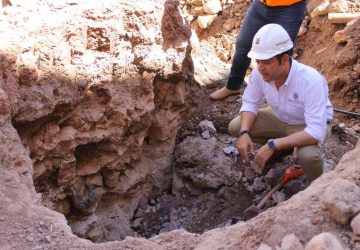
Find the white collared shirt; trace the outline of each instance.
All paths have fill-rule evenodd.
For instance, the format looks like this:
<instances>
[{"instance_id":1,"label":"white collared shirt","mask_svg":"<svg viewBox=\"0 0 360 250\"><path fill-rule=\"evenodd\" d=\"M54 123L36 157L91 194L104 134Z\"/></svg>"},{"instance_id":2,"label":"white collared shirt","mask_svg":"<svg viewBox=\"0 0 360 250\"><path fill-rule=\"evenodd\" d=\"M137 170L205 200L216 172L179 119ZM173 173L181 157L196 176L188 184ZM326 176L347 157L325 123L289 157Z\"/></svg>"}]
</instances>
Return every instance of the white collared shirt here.
<instances>
[{"instance_id":1,"label":"white collared shirt","mask_svg":"<svg viewBox=\"0 0 360 250\"><path fill-rule=\"evenodd\" d=\"M240 112L247 111L257 114L258 110L265 100L272 109L277 118L283 122L292 125L301 125L306 124L305 131L318 141L323 143L326 135L326 123L333 119L333 111L332 106L328 97L328 86L324 77L317 71L313 68L297 62L296 60L292 59L292 65L288 76L284 84L277 91L274 81L265 83L256 66L252 72L248 85L245 90L242 100L243 103Z\"/></svg>"}]
</instances>

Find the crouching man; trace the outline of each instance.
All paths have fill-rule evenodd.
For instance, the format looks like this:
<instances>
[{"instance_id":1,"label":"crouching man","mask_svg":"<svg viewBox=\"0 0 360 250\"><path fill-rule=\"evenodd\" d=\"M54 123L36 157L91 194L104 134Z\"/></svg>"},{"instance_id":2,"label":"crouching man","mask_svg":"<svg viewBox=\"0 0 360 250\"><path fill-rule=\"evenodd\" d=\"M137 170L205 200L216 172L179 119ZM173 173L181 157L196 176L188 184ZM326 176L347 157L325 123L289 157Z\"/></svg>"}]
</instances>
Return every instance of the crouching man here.
<instances>
[{"instance_id":1,"label":"crouching man","mask_svg":"<svg viewBox=\"0 0 360 250\"><path fill-rule=\"evenodd\" d=\"M310 182L322 175L324 162L322 155L322 147L330 134L331 130L330 123L333 117L333 110L328 97L328 87L325 78L313 68L300 63L289 56L289 52L293 47L293 43L284 28L277 24L268 24L261 28L254 37L251 50L247 56L256 60L257 64L252 73L242 99L243 104L240 110L240 115L232 120L229 125L229 131L234 136L239 137L236 146L244 159L248 160L248 152L254 153L253 141L264 145L256 152L254 161L262 170L265 164L275 151L291 148L295 148L295 156L302 167L307 178ZM265 108L260 108L265 99L269 106Z\"/></svg>"}]
</instances>

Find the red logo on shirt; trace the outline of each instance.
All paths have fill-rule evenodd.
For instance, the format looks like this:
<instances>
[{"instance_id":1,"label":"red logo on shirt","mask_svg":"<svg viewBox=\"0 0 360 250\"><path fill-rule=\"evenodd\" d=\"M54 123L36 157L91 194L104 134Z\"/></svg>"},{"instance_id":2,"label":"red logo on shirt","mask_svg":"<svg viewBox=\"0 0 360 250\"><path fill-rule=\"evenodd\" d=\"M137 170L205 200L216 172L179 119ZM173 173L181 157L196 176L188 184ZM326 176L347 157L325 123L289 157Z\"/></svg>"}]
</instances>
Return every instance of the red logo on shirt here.
<instances>
[{"instance_id":1,"label":"red logo on shirt","mask_svg":"<svg viewBox=\"0 0 360 250\"><path fill-rule=\"evenodd\" d=\"M299 98L298 93L295 92L293 95L293 98L296 100L298 100L298 96Z\"/></svg>"}]
</instances>

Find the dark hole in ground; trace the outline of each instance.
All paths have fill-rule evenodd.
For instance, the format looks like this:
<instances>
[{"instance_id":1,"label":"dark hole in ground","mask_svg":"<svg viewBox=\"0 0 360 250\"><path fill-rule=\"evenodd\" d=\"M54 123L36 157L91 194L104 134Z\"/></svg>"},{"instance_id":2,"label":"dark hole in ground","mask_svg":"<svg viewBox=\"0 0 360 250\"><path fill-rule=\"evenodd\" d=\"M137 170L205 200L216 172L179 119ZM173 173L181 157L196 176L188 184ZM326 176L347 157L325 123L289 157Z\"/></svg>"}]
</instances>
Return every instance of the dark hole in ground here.
<instances>
[{"instance_id":1,"label":"dark hole in ground","mask_svg":"<svg viewBox=\"0 0 360 250\"><path fill-rule=\"evenodd\" d=\"M193 233L201 233L214 228L233 224L240 220L242 216L242 211L251 204L253 195L241 186L227 187L224 186L218 190L210 190L198 195L193 195L189 193L172 194L166 193L159 197L152 199L145 205L139 205L132 222L133 229L142 237L148 238L161 233L181 228Z\"/></svg>"},{"instance_id":2,"label":"dark hole in ground","mask_svg":"<svg viewBox=\"0 0 360 250\"><path fill-rule=\"evenodd\" d=\"M258 203L281 178L274 169L282 170L292 162L290 154L268 165L263 174L259 175L249 172L249 164L243 164L232 154L224 157L223 146L234 146L236 138L229 136L227 132L227 124L236 116L241 103L241 96L231 96L224 101L216 102L211 101L205 96L214 91L214 86L205 90L206 94L202 93L197 110L180 130L175 144L179 145L191 137L206 140L201 137L202 130L199 126L200 121L207 120L212 121L217 130L204 144L211 145L211 138L217 142L212 154L208 154L209 158L228 157L218 165L226 163L233 173L242 173L227 183L223 183L213 188L196 186L191 176L206 176L211 170L196 162L175 162L175 167L183 174L185 170L189 169L188 175L182 176L185 188L181 190L170 190L157 197L143 195L133 217L130 222L136 235L148 238L161 233L181 228L193 233L202 233L208 230L237 223L244 219L244 210L252 205ZM66 197L60 203L68 206L66 214L69 221L79 221L80 228L85 227L81 224L83 219L88 220L84 225L91 227L83 230L89 233L78 233L79 237L87 238L97 242L109 240L103 230L118 233L119 228L112 229L113 224L102 224L92 220L97 204L104 203L104 199L100 196L107 191L99 186L93 187L83 183L84 189L82 193L81 189L69 190ZM333 134L325 148L326 171L333 169L344 153L352 149L357 140L355 136L348 134L344 125L335 124L333 128ZM86 163L91 159L99 159L104 151L110 153L115 152L109 141L102 141L77 146L74 151L76 168L80 171L79 166ZM303 178L299 178L284 185L264 206L264 210L290 197L305 188ZM35 181L38 192L46 193L50 190L58 188L59 173L54 171L48 173L46 172ZM29 136L32 129L22 129L19 123L17 127L23 136ZM105 165L96 175L102 176L107 175L113 169L107 169ZM197 153L204 152L203 148L195 148ZM120 236L133 235L131 230ZM104 186L108 188L113 185L105 182ZM74 183L84 182L82 177ZM118 224L122 228L120 220ZM56 165L56 160L52 163ZM212 166L211 161L208 166Z\"/></svg>"},{"instance_id":3,"label":"dark hole in ground","mask_svg":"<svg viewBox=\"0 0 360 250\"><path fill-rule=\"evenodd\" d=\"M241 166L237 171L242 173L243 177L238 181L230 185L223 185L216 189L197 189L191 186L191 180L186 183L188 190L174 194L170 192L154 198L143 196L131 222L134 230L140 236L148 238L161 233L181 228L193 233L201 233L214 228L231 225L244 220L244 210L259 202L280 180L285 168L295 163L290 150L268 164L261 175L249 174L249 165L243 165L238 162L234 165ZM211 136L220 141L227 141L229 137L227 130L228 123L237 115L241 104L241 96L232 96L223 101L212 101L205 97L217 88L222 87L223 83L219 83L200 90L206 93L198 94L203 97L199 99L197 110L181 129L176 140L178 146L189 137L201 137L201 130L198 124L204 120L210 120L218 131ZM344 132L344 129L335 124L332 136L325 146L325 172L334 168L344 153L354 147L355 138ZM264 205L264 210L288 199L293 195L306 188L306 180L303 175L290 181L281 187ZM230 138L229 146L234 146L234 141ZM178 168L186 168L186 166L178 166ZM234 161L233 156L228 161ZM201 173L206 175L206 169ZM219 148L219 154L223 149ZM196 169L200 167L191 166Z\"/></svg>"},{"instance_id":4,"label":"dark hole in ground","mask_svg":"<svg viewBox=\"0 0 360 250\"><path fill-rule=\"evenodd\" d=\"M246 173L248 179L244 176L241 181L230 186L224 185L215 190L208 189L202 190L188 186L189 190L174 194L170 192L164 194L159 197L151 198L144 196L140 199L138 207L131 222L133 228L139 236L147 238L166 232L178 229L184 229L189 232L196 233L203 233L212 229L231 225L250 218L248 214L244 214L244 210L258 203L270 190L277 183L283 168L283 163L277 163L266 169L267 173L266 177L249 176L247 167L242 167L242 172ZM289 182L276 193L265 204L263 211L289 198L294 194L305 188L305 178L300 177Z\"/></svg>"}]
</instances>

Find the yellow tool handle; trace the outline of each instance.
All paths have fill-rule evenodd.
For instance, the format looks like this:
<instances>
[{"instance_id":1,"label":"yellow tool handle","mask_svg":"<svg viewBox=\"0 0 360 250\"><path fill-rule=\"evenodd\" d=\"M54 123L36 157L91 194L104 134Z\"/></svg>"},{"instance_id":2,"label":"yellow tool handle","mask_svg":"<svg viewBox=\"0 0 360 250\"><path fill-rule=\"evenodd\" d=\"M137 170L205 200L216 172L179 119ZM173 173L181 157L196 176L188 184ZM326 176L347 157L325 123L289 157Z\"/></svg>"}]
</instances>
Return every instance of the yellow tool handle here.
<instances>
[{"instance_id":1,"label":"yellow tool handle","mask_svg":"<svg viewBox=\"0 0 360 250\"><path fill-rule=\"evenodd\" d=\"M284 183L285 182L281 181L279 183L272 188L269 192L256 206L257 208L261 209L263 206L272 195L273 194L278 190L279 190Z\"/></svg>"}]
</instances>

